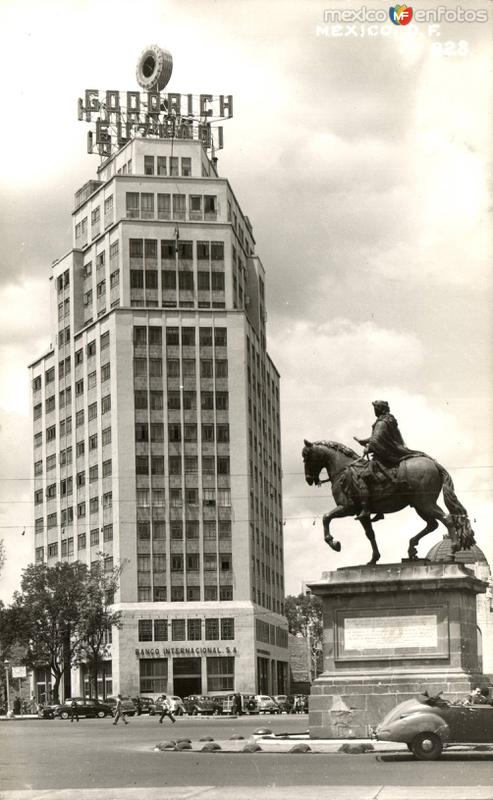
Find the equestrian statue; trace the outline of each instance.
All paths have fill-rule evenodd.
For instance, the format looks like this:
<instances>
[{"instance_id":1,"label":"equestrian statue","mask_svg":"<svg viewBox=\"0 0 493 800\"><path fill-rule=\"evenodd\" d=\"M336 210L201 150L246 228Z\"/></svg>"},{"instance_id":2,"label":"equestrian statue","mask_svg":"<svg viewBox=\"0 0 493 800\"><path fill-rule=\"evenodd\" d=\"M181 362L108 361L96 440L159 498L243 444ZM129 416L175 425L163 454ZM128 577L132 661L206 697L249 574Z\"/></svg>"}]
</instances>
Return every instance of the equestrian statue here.
<instances>
[{"instance_id":1,"label":"equestrian statue","mask_svg":"<svg viewBox=\"0 0 493 800\"><path fill-rule=\"evenodd\" d=\"M370 438L355 440L365 448L363 458L346 445L332 441L305 441L302 453L306 481L310 485L319 485L330 480L336 508L323 515L324 540L338 553L342 545L331 536L330 524L333 519L354 516L359 520L372 547L371 564L375 564L380 558L372 523L382 520L385 514L394 513L410 505L426 523L426 527L409 540L408 555L410 559L417 559L417 544L423 537L437 528L439 520L447 529L454 553L462 549L468 549L476 543L466 510L456 496L452 480L447 470L431 457L420 451L411 450L406 447L395 418L390 412L389 403L380 400L373 403L376 418ZM441 490L449 515L436 503ZM325 481L320 479L320 473L325 467L328 477Z\"/></svg>"}]
</instances>

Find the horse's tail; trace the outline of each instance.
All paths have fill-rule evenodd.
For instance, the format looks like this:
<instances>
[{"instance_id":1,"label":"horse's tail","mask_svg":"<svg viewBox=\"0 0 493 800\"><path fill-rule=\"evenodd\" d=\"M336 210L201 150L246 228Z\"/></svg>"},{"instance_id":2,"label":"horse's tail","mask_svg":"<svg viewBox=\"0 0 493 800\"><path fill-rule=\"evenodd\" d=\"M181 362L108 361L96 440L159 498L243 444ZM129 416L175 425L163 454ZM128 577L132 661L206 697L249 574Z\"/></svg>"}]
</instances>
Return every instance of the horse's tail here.
<instances>
[{"instance_id":1,"label":"horse's tail","mask_svg":"<svg viewBox=\"0 0 493 800\"><path fill-rule=\"evenodd\" d=\"M466 509L456 496L453 482L449 473L442 465L435 461L435 464L438 469L442 479L442 488L445 505L450 513L451 518L457 539L458 549L468 549L475 544L475 538Z\"/></svg>"}]
</instances>

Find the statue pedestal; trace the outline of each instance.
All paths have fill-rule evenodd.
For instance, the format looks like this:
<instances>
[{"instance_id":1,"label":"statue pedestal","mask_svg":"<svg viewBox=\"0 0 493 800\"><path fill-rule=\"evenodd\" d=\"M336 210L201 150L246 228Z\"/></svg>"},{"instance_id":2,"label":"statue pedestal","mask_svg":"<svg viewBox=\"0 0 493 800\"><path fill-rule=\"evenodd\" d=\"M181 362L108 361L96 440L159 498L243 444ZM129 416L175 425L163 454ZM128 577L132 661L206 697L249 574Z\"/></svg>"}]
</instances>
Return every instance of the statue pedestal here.
<instances>
[{"instance_id":1,"label":"statue pedestal","mask_svg":"<svg viewBox=\"0 0 493 800\"><path fill-rule=\"evenodd\" d=\"M371 730L397 703L417 695L425 688L430 695L441 691L448 699L464 699L474 685L483 683L479 658L476 613L476 594L486 591L487 585L461 564L419 561L351 567L323 574L320 581L309 585L310 591L322 598L324 635L324 672L312 685L309 707L309 727L311 737L343 738L368 736Z\"/></svg>"}]
</instances>

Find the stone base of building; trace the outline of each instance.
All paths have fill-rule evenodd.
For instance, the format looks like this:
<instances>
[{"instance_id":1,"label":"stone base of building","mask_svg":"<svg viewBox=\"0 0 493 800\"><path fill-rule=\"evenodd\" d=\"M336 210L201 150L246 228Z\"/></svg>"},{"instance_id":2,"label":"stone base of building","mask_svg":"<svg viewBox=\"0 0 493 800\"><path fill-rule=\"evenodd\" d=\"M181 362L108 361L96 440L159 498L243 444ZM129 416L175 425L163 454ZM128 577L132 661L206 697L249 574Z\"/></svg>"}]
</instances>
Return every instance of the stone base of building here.
<instances>
[{"instance_id":1,"label":"stone base of building","mask_svg":"<svg viewBox=\"0 0 493 800\"><path fill-rule=\"evenodd\" d=\"M431 674L423 671L414 673L390 676L384 672L366 677L357 678L351 673L338 675L338 677L322 675L312 684L309 706L309 730L311 738L355 738L368 737L376 726L392 708L402 701L415 697L426 689L430 695L442 692L445 698L451 700L462 700L468 695L473 687L484 682L484 678L480 673L474 674L439 672Z\"/></svg>"},{"instance_id":2,"label":"stone base of building","mask_svg":"<svg viewBox=\"0 0 493 800\"><path fill-rule=\"evenodd\" d=\"M405 560L397 564L369 565L346 568L323 574L321 581L310 585L310 590L322 598L324 634L324 672L313 684L310 697L309 728L311 737L365 737L395 705L426 690L432 695L442 691L447 699L464 699L474 685L484 684L477 637L476 594L486 591L486 584L461 564Z\"/></svg>"}]
</instances>

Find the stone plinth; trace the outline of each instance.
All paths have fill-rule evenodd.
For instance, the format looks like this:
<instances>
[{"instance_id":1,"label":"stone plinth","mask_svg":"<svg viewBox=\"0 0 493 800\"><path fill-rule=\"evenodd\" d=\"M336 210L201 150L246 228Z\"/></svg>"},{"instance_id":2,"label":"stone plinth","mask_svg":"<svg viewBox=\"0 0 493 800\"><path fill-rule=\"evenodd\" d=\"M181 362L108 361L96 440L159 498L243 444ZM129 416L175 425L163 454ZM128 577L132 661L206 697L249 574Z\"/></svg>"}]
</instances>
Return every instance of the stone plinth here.
<instances>
[{"instance_id":1,"label":"stone plinth","mask_svg":"<svg viewBox=\"0 0 493 800\"><path fill-rule=\"evenodd\" d=\"M450 699L464 698L472 686L482 682L477 638L476 595L485 591L488 586L462 564L419 561L404 561L398 564L369 565L346 568L323 574L321 581L308 585L311 591L322 598L324 634L324 672L313 684L310 698L309 727L311 737L364 737L397 703L417 695L425 686L430 694L441 691Z\"/></svg>"}]
</instances>

